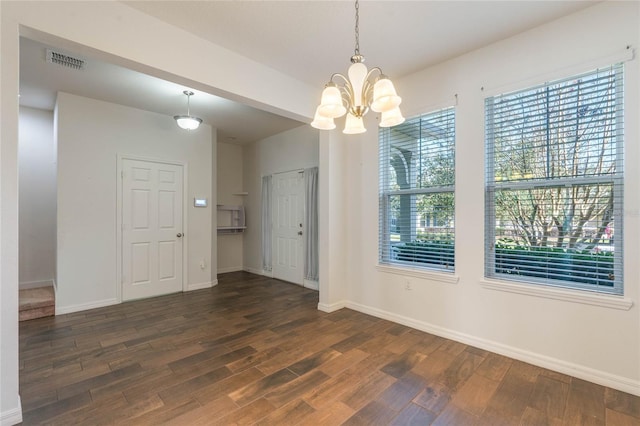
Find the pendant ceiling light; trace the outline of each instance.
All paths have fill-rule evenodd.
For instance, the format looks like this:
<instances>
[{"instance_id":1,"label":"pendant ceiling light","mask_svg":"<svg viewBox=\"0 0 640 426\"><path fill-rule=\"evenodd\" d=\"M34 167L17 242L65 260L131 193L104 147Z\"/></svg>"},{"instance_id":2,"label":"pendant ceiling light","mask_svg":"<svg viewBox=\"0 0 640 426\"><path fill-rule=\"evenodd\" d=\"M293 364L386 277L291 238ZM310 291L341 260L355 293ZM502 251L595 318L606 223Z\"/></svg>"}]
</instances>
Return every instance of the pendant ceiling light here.
<instances>
[{"instance_id":1,"label":"pendant ceiling light","mask_svg":"<svg viewBox=\"0 0 640 426\"><path fill-rule=\"evenodd\" d=\"M179 115L173 116L177 124L180 128L187 130L193 130L197 129L202 122L202 119L194 116L190 115L190 98L194 93L186 90L182 92L187 96L187 115Z\"/></svg>"},{"instance_id":2,"label":"pendant ceiling light","mask_svg":"<svg viewBox=\"0 0 640 426\"><path fill-rule=\"evenodd\" d=\"M401 99L397 94L391 80L377 67L368 70L364 64L365 57L360 54L359 47L359 1L355 0L355 49L354 54L351 58L352 65L350 66L346 77L339 73L333 74L322 93L321 102L316 110L312 126L317 129L330 130L336 127L334 119L347 114L343 133L348 134L362 133L366 131L363 122L363 117L370 109L381 114L380 127L390 127L401 123L405 120L399 108Z\"/></svg>"}]
</instances>

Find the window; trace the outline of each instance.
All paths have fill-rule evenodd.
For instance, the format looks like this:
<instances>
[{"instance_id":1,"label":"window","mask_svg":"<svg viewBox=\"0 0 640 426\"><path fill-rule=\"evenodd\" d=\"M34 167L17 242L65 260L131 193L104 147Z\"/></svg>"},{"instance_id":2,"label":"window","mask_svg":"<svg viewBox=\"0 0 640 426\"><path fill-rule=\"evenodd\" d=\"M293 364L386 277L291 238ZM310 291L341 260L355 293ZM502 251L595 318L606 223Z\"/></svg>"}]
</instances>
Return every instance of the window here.
<instances>
[{"instance_id":1,"label":"window","mask_svg":"<svg viewBox=\"0 0 640 426\"><path fill-rule=\"evenodd\" d=\"M622 265L623 137L623 69L620 65L513 93L487 98L485 103L486 127L486 276L490 277L617 294L622 294Z\"/></svg>"},{"instance_id":2,"label":"window","mask_svg":"<svg viewBox=\"0 0 640 426\"><path fill-rule=\"evenodd\" d=\"M380 157L380 233L379 256L380 263L405 265L443 270L454 272L454 194L455 172L454 161L455 127L454 108L450 108L414 118L392 128L381 128L379 135Z\"/></svg>"}]
</instances>

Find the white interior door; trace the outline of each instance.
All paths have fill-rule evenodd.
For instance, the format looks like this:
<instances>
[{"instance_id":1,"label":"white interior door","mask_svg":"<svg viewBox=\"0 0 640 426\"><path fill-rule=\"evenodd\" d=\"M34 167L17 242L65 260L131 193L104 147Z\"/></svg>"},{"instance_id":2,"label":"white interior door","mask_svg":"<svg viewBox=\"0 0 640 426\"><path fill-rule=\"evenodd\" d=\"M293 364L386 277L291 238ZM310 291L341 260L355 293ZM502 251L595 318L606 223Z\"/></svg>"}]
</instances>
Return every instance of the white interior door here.
<instances>
[{"instance_id":1,"label":"white interior door","mask_svg":"<svg viewBox=\"0 0 640 426\"><path fill-rule=\"evenodd\" d=\"M273 256L272 267L273 277L302 285L304 276L303 238L304 198L304 181L302 172L294 171L273 175L272 249Z\"/></svg>"},{"instance_id":2,"label":"white interior door","mask_svg":"<svg viewBox=\"0 0 640 426\"><path fill-rule=\"evenodd\" d=\"M129 300L150 297L182 291L183 245L183 167L179 165L124 159L122 165L122 300Z\"/></svg>"}]
</instances>

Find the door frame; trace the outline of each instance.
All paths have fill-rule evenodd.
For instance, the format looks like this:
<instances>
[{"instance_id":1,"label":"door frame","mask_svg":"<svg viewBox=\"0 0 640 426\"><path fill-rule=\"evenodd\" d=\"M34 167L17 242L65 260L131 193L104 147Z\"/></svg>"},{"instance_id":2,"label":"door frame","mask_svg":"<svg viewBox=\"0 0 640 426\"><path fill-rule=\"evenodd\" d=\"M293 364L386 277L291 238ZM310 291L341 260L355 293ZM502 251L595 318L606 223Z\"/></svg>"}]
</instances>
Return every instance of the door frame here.
<instances>
[{"instance_id":1,"label":"door frame","mask_svg":"<svg viewBox=\"0 0 640 426\"><path fill-rule=\"evenodd\" d=\"M117 188L116 203L116 282L116 299L118 303L122 303L123 271L122 223L123 205L122 199L123 195L123 164L125 160L131 160L173 165L182 167L183 181L182 222L182 228L188 230L188 215L188 196L187 192L188 184L188 164L180 161L162 159L132 155L118 153L116 167L116 184ZM183 231L182 255L182 291L186 292L188 288L188 243L189 233Z\"/></svg>"}]
</instances>

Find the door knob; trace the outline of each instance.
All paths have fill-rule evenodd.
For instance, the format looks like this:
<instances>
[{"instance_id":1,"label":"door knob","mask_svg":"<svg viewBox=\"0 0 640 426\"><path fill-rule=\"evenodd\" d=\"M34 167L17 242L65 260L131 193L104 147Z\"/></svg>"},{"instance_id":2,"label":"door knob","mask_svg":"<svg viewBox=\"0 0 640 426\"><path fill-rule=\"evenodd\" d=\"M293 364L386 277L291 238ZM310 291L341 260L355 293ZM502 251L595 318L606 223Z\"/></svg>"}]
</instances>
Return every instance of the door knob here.
<instances>
[{"instance_id":1,"label":"door knob","mask_svg":"<svg viewBox=\"0 0 640 426\"><path fill-rule=\"evenodd\" d=\"M183 236L183 234L182 233L178 233L177 236L179 238Z\"/></svg>"}]
</instances>

